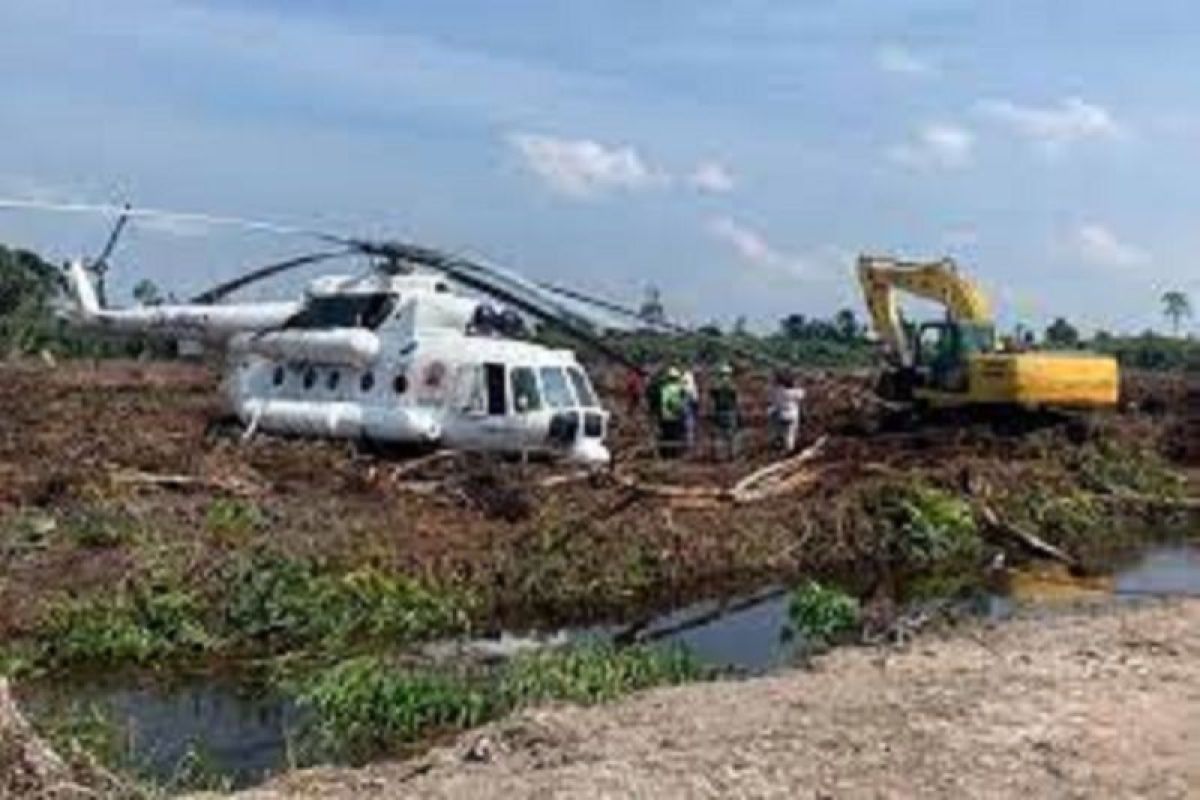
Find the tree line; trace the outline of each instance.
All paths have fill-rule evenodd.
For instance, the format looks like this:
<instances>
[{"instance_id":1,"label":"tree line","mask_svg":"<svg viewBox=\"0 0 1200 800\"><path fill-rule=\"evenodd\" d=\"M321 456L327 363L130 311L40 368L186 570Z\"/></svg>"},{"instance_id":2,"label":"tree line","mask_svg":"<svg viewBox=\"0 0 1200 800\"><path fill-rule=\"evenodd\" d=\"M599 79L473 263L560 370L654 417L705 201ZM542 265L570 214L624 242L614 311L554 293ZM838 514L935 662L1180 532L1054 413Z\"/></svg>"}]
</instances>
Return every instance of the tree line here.
<instances>
[{"instance_id":1,"label":"tree line","mask_svg":"<svg viewBox=\"0 0 1200 800\"><path fill-rule=\"evenodd\" d=\"M610 333L607 338L639 363L716 363L727 360L740 360L738 354L753 350L781 362L823 368L864 368L875 364L878 353L867 326L851 308L841 309L828 318L795 313L785 315L771 332L751 332L744 317L727 328L713 322L686 334L654 332L654 326L667 318L659 291L650 289L640 309L644 328ZM31 251L0 246L0 357L48 353L58 357L165 357L174 354L174 347L140 338L108 339L70 328L60 313L69 301L63 270ZM1018 327L1011 338L1053 349L1088 349L1113 355L1128 367L1168 371L1200 362L1200 342L1177 335L1194 312L1187 294L1173 290L1161 296L1162 314L1174 333L1173 337L1149 330L1137 335L1117 335L1101 330L1088 339L1065 317L1057 318L1039 334ZM155 305L167 299L153 282L143 279L134 286L131 300L142 305Z\"/></svg>"}]
</instances>

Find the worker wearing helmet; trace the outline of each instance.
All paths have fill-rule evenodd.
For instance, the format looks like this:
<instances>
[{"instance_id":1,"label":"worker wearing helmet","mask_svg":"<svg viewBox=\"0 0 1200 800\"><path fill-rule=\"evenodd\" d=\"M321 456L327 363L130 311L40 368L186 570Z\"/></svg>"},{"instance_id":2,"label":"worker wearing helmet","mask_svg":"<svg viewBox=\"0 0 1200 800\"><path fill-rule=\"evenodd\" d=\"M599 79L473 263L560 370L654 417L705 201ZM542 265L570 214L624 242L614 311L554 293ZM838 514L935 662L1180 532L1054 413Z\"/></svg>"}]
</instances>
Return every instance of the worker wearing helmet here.
<instances>
[{"instance_id":1,"label":"worker wearing helmet","mask_svg":"<svg viewBox=\"0 0 1200 800\"><path fill-rule=\"evenodd\" d=\"M687 403L687 392L682 372L678 367L672 366L664 372L659 390L659 399L657 411L658 419L660 454L664 457L678 457L682 452L685 444Z\"/></svg>"}]
</instances>

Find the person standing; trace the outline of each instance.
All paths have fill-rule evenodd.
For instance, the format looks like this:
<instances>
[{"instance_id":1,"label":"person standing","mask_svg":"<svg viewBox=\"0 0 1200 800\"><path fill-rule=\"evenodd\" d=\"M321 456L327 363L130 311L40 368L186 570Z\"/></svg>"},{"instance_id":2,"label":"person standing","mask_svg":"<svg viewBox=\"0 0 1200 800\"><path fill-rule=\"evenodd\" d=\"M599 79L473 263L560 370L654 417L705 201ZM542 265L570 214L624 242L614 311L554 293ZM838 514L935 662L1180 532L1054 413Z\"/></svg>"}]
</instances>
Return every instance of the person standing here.
<instances>
[{"instance_id":1,"label":"person standing","mask_svg":"<svg viewBox=\"0 0 1200 800\"><path fill-rule=\"evenodd\" d=\"M626 411L631 418L637 416L646 393L646 384L644 372L640 367L630 366L627 372L625 381Z\"/></svg>"},{"instance_id":2,"label":"person standing","mask_svg":"<svg viewBox=\"0 0 1200 800\"><path fill-rule=\"evenodd\" d=\"M670 367L665 372L660 386L657 413L660 455L665 458L672 458L680 455L685 443L686 405L686 394L681 371L675 367Z\"/></svg>"},{"instance_id":3,"label":"person standing","mask_svg":"<svg viewBox=\"0 0 1200 800\"><path fill-rule=\"evenodd\" d=\"M712 414L714 441L714 456L719 459L733 459L737 457L740 414L737 388L733 379L733 369L727 364L722 364L717 369L715 378L709 392Z\"/></svg>"},{"instance_id":4,"label":"person standing","mask_svg":"<svg viewBox=\"0 0 1200 800\"><path fill-rule=\"evenodd\" d=\"M771 390L768 417L771 427L771 437L774 448L786 456L794 452L798 439L805 393L804 389L797 385L793 376L786 372L778 372L776 376Z\"/></svg>"},{"instance_id":5,"label":"person standing","mask_svg":"<svg viewBox=\"0 0 1200 800\"><path fill-rule=\"evenodd\" d=\"M699 390L694 372L691 368L683 370L681 377L685 403L685 441L687 452L693 452L696 442L700 404Z\"/></svg>"}]
</instances>

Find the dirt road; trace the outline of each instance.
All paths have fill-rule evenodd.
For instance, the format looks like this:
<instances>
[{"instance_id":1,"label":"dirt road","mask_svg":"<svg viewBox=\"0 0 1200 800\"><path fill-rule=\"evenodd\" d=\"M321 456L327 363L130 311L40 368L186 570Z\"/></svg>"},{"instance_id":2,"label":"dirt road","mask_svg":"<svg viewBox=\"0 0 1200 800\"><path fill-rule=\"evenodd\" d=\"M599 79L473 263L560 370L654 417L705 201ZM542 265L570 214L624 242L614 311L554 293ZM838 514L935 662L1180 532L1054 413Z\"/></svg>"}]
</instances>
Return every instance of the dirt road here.
<instances>
[{"instance_id":1,"label":"dirt road","mask_svg":"<svg viewBox=\"0 0 1200 800\"><path fill-rule=\"evenodd\" d=\"M654 691L610 707L541 709L470 734L421 761L294 774L240 799L399 797L525 798L530 797L1200 797L1200 601L1085 611L962 630L944 639L923 638L906 651L844 650L819 660L813 671L793 671L772 677Z\"/></svg>"}]
</instances>

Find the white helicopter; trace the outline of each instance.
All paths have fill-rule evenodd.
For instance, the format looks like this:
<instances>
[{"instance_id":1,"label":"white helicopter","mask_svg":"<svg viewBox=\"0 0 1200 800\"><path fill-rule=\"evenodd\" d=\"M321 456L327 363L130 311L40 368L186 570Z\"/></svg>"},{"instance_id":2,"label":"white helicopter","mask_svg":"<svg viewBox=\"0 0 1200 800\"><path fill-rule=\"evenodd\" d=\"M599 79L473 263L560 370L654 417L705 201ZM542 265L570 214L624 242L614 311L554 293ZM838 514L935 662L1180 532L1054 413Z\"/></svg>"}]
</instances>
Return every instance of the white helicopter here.
<instances>
[{"instance_id":1,"label":"white helicopter","mask_svg":"<svg viewBox=\"0 0 1200 800\"><path fill-rule=\"evenodd\" d=\"M626 364L626 359L593 334L581 316L549 298L547 292L509 272L427 248L402 243L365 241L222 218L203 218L313 236L341 246L338 251L309 254L264 267L203 293L188 303L124 308L106 308L91 277L104 265L126 220L138 216L198 216L103 206L72 205L49 208L121 215L102 257L91 265L75 260L66 269L72 301L65 314L73 324L98 332L203 342L223 350L226 359L222 385L225 401L247 431L476 451L549 455L593 468L610 462L605 440L609 417L574 352L523 340L525 315L559 328ZM373 266L365 275L327 275L310 282L301 301L224 303L225 296L254 282L319 261L350 255L367 256ZM459 286L505 302L507 309L461 292Z\"/></svg>"}]
</instances>

